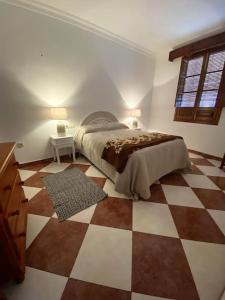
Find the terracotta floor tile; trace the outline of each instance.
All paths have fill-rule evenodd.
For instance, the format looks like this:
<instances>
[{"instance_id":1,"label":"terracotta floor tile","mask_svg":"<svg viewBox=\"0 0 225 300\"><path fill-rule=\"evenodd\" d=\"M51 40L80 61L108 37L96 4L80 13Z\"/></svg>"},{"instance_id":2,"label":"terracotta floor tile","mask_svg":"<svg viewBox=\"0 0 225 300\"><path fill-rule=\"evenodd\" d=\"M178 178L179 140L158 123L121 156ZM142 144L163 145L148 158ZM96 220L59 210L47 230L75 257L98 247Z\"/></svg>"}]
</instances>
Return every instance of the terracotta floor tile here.
<instances>
[{"instance_id":1,"label":"terracotta floor tile","mask_svg":"<svg viewBox=\"0 0 225 300\"><path fill-rule=\"evenodd\" d=\"M224 193L221 191L205 189L197 188L192 188L192 189L198 197L202 203L205 207L205 208L212 209L221 210L225 210L225 193Z\"/></svg>"},{"instance_id":2,"label":"terracotta floor tile","mask_svg":"<svg viewBox=\"0 0 225 300\"><path fill-rule=\"evenodd\" d=\"M85 173L88 169L90 166L89 165L79 164L72 164L66 169L79 168L80 170L81 171Z\"/></svg>"},{"instance_id":3,"label":"terracotta floor tile","mask_svg":"<svg viewBox=\"0 0 225 300\"><path fill-rule=\"evenodd\" d=\"M150 198L147 200L145 201L160 203L167 203L164 193L162 189L161 184L154 184L150 186L150 190L151 194Z\"/></svg>"},{"instance_id":4,"label":"terracotta floor tile","mask_svg":"<svg viewBox=\"0 0 225 300\"><path fill-rule=\"evenodd\" d=\"M131 230L132 228L132 204L131 200L111 197L109 197L98 203L91 221L92 225L93 224L112 227Z\"/></svg>"},{"instance_id":5,"label":"terracotta floor tile","mask_svg":"<svg viewBox=\"0 0 225 300\"><path fill-rule=\"evenodd\" d=\"M19 167L20 169L25 170L38 171L45 167L46 166L51 162L49 161L47 162L42 162L30 164L26 166L22 167Z\"/></svg>"},{"instance_id":6,"label":"terracotta floor tile","mask_svg":"<svg viewBox=\"0 0 225 300\"><path fill-rule=\"evenodd\" d=\"M225 177L209 176L208 176L220 189L225 190Z\"/></svg>"},{"instance_id":7,"label":"terracotta floor tile","mask_svg":"<svg viewBox=\"0 0 225 300\"><path fill-rule=\"evenodd\" d=\"M70 278L67 283L62 296L61 300L131 300L131 293L127 291L117 289L87 282L74 279Z\"/></svg>"},{"instance_id":8,"label":"terracotta floor tile","mask_svg":"<svg viewBox=\"0 0 225 300\"><path fill-rule=\"evenodd\" d=\"M202 158L191 158L190 160L196 165L202 165L209 166L213 166L213 164L206 159Z\"/></svg>"},{"instance_id":9,"label":"terracotta floor tile","mask_svg":"<svg viewBox=\"0 0 225 300\"><path fill-rule=\"evenodd\" d=\"M44 184L42 178L50 174L51 173L43 172L37 172L37 173L27 179L24 183L25 186L29 186L43 188L44 186Z\"/></svg>"},{"instance_id":10,"label":"terracotta floor tile","mask_svg":"<svg viewBox=\"0 0 225 300\"><path fill-rule=\"evenodd\" d=\"M199 299L198 295L192 276L183 248L180 240L175 238L165 237L143 233L133 232L133 258L132 281L132 291L138 293L153 295L157 297L163 297L172 299L189 300Z\"/></svg>"},{"instance_id":11,"label":"terracotta floor tile","mask_svg":"<svg viewBox=\"0 0 225 300\"><path fill-rule=\"evenodd\" d=\"M32 244L27 251L27 257L26 264L31 267L39 269L45 271L68 277L72 269L85 235L87 230L88 226L87 224L70 221L65 221L60 223L55 219L51 219L36 238Z\"/></svg>"},{"instance_id":12,"label":"terracotta floor tile","mask_svg":"<svg viewBox=\"0 0 225 300\"><path fill-rule=\"evenodd\" d=\"M185 239L200 241L216 243L225 243L225 238L220 230L209 214L205 209L176 206L170 206L170 208L177 230L179 234L180 238Z\"/></svg>"},{"instance_id":13,"label":"terracotta floor tile","mask_svg":"<svg viewBox=\"0 0 225 300\"><path fill-rule=\"evenodd\" d=\"M33 214L35 214L50 217L54 214L53 204L48 195L47 191L44 189L42 189L39 193L34 196L28 203L28 213Z\"/></svg>"},{"instance_id":14,"label":"terracotta floor tile","mask_svg":"<svg viewBox=\"0 0 225 300\"><path fill-rule=\"evenodd\" d=\"M88 177L91 179L100 187L103 188L105 184L106 180L106 178L94 177Z\"/></svg>"},{"instance_id":15,"label":"terracotta floor tile","mask_svg":"<svg viewBox=\"0 0 225 300\"><path fill-rule=\"evenodd\" d=\"M181 175L182 174L176 173L171 173L161 178L160 181L161 184L175 185L182 186L188 186L187 182L184 179Z\"/></svg>"}]
</instances>

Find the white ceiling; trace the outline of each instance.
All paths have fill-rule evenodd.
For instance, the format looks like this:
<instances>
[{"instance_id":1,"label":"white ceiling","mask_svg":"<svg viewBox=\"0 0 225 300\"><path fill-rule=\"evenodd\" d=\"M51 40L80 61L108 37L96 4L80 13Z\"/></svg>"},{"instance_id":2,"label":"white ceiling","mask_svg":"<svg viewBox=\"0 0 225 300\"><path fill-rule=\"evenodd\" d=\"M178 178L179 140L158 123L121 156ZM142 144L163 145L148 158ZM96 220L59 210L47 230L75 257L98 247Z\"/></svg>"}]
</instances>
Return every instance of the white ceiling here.
<instances>
[{"instance_id":1,"label":"white ceiling","mask_svg":"<svg viewBox=\"0 0 225 300\"><path fill-rule=\"evenodd\" d=\"M18 0L22 2L35 5L50 11L54 11L60 14L81 19L92 24L112 33L132 42L141 47L151 51L159 51L165 48L172 48L178 45L199 37L203 34L208 34L216 30L220 30L225 27L225 0L38 0Z\"/></svg>"}]
</instances>

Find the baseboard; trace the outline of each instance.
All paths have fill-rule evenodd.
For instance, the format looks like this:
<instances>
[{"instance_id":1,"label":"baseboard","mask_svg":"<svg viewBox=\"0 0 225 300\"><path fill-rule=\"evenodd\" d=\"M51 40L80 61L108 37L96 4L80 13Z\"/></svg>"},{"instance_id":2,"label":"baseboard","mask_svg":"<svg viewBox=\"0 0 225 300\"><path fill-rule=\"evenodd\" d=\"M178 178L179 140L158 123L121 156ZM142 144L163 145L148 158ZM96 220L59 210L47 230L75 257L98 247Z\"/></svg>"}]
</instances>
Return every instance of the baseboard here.
<instances>
[{"instance_id":1,"label":"baseboard","mask_svg":"<svg viewBox=\"0 0 225 300\"><path fill-rule=\"evenodd\" d=\"M19 163L19 167L26 167L32 165L37 165L41 163L46 163L50 162L49 163L54 161L52 157L49 158L43 159L42 159L34 161L23 163ZM60 155L60 159L63 159L68 158L68 154L64 154L66 155ZM75 155L77 158L79 154L77 153Z\"/></svg>"},{"instance_id":2,"label":"baseboard","mask_svg":"<svg viewBox=\"0 0 225 300\"><path fill-rule=\"evenodd\" d=\"M212 159L220 161L222 161L222 158L217 156L212 155L197 151L196 150L188 149L189 152L199 155L207 159Z\"/></svg>"},{"instance_id":3,"label":"baseboard","mask_svg":"<svg viewBox=\"0 0 225 300\"><path fill-rule=\"evenodd\" d=\"M45 159L44 159L33 161L28 162L24 163L19 163L19 167L24 167L32 165L37 165L41 163L43 163L52 162L53 160L53 158L47 158Z\"/></svg>"}]
</instances>

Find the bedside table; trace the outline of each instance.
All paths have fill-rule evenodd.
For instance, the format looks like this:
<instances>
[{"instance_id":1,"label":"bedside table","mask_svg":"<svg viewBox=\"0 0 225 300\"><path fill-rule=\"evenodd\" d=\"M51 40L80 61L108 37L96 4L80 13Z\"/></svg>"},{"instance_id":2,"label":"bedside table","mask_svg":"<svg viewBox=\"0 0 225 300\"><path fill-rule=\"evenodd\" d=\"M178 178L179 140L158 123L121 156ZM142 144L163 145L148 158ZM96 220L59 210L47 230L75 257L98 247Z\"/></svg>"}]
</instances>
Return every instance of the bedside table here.
<instances>
[{"instance_id":1,"label":"bedside table","mask_svg":"<svg viewBox=\"0 0 225 300\"><path fill-rule=\"evenodd\" d=\"M54 159L55 161L57 157L57 162L60 163L60 159L59 150L63 148L72 148L72 151L73 161L75 161L75 147L74 140L72 135L67 135L65 136L61 136L63 137L57 136L51 136L50 138L51 146L52 144L53 154Z\"/></svg>"}]
</instances>

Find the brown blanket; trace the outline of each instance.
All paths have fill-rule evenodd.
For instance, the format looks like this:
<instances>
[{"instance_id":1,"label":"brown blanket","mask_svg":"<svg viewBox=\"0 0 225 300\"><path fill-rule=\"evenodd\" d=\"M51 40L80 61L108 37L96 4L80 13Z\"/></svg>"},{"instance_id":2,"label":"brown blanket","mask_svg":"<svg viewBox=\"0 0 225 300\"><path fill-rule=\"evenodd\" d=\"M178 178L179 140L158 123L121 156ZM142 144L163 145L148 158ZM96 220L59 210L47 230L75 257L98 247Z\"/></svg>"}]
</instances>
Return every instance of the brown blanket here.
<instances>
[{"instance_id":1,"label":"brown blanket","mask_svg":"<svg viewBox=\"0 0 225 300\"><path fill-rule=\"evenodd\" d=\"M140 134L139 136L133 137L129 137L125 139L115 139L107 141L107 142L102 153L102 159L106 160L109 163L114 166L118 173L122 173L125 167L130 155L134 152L143 148L153 146L162 143L170 141L176 139L182 139L182 137L154 132L146 134Z\"/></svg>"}]
</instances>

